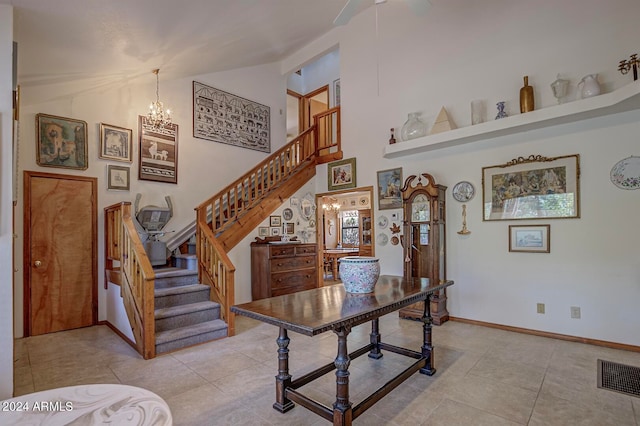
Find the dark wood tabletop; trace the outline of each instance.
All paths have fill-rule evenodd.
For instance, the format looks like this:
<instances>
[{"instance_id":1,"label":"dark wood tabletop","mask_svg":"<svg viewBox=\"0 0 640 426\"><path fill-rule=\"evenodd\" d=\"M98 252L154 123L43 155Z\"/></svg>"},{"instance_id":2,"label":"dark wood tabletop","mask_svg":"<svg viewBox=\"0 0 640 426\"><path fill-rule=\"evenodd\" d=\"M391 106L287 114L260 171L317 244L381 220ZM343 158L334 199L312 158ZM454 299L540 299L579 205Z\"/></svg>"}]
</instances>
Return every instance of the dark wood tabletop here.
<instances>
[{"instance_id":1,"label":"dark wood tabletop","mask_svg":"<svg viewBox=\"0 0 640 426\"><path fill-rule=\"evenodd\" d=\"M426 298L429 295L453 284L453 281L442 281L431 285L428 278L406 279L399 276L381 275L378 280L374 292L366 294L357 294L347 293L341 283L286 295L268 298L234 306L230 308L232 312L309 336L313 336L346 324L354 326L394 311Z\"/></svg>"}]
</instances>

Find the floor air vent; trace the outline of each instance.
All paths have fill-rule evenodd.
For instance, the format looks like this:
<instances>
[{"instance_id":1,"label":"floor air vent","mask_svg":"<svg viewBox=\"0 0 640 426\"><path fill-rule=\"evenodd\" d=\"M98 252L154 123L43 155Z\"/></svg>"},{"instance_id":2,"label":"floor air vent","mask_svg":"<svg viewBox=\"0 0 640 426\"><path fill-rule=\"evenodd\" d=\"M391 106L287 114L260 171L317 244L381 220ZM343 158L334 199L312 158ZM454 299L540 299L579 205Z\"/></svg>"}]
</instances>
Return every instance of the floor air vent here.
<instances>
[{"instance_id":1,"label":"floor air vent","mask_svg":"<svg viewBox=\"0 0 640 426\"><path fill-rule=\"evenodd\" d=\"M640 397L640 367L636 367L598 359L598 388L606 389L633 396Z\"/></svg>"}]
</instances>

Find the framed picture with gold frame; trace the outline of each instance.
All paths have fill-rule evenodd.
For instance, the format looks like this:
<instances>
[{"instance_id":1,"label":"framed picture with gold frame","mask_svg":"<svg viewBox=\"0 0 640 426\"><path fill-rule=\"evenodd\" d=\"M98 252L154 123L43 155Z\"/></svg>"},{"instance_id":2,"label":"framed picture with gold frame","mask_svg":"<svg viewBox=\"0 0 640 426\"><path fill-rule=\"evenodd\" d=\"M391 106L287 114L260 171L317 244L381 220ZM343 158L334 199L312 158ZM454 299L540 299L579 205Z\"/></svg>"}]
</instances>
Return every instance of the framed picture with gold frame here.
<instances>
[{"instance_id":1,"label":"framed picture with gold frame","mask_svg":"<svg viewBox=\"0 0 640 426\"><path fill-rule=\"evenodd\" d=\"M550 225L509 225L509 252L525 252L550 253Z\"/></svg>"},{"instance_id":2,"label":"framed picture with gold frame","mask_svg":"<svg viewBox=\"0 0 640 426\"><path fill-rule=\"evenodd\" d=\"M337 190L355 188L356 186L356 158L347 159L328 163L328 188L330 191Z\"/></svg>"},{"instance_id":3,"label":"framed picture with gold frame","mask_svg":"<svg viewBox=\"0 0 640 426\"><path fill-rule=\"evenodd\" d=\"M580 218L579 187L580 170L579 165L579 154L549 158L538 155L531 155L525 158L521 156L504 164L482 168L483 206L483 221L502 220L563 218Z\"/></svg>"},{"instance_id":4,"label":"framed picture with gold frame","mask_svg":"<svg viewBox=\"0 0 640 426\"><path fill-rule=\"evenodd\" d=\"M40 113L36 115L36 145L37 163L39 166L86 170L88 167L87 123L84 121Z\"/></svg>"}]
</instances>

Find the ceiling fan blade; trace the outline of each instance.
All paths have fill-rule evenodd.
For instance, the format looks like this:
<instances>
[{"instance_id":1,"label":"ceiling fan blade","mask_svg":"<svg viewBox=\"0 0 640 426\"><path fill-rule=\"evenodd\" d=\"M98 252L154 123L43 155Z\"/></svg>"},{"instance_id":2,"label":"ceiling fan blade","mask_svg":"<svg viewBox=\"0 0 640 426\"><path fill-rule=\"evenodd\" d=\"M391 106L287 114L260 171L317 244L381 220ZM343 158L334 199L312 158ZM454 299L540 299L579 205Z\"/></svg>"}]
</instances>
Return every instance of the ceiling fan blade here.
<instances>
[{"instance_id":1,"label":"ceiling fan blade","mask_svg":"<svg viewBox=\"0 0 640 426\"><path fill-rule=\"evenodd\" d=\"M405 2L413 12L415 14L418 16L422 16L427 13L431 6L431 2L428 0L404 0Z\"/></svg>"},{"instance_id":2,"label":"ceiling fan blade","mask_svg":"<svg viewBox=\"0 0 640 426\"><path fill-rule=\"evenodd\" d=\"M337 26L340 25L344 25L348 23L350 19L354 16L360 4L363 0L348 0L347 2L336 18L335 18L333 23Z\"/></svg>"}]
</instances>

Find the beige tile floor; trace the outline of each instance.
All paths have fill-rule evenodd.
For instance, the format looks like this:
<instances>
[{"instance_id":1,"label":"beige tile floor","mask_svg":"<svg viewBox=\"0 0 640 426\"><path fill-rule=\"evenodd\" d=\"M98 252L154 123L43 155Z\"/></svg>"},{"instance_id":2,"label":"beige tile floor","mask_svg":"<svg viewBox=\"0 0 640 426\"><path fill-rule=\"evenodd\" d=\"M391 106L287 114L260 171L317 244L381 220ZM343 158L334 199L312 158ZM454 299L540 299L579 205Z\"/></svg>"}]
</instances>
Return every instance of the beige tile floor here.
<instances>
[{"instance_id":1,"label":"beige tile floor","mask_svg":"<svg viewBox=\"0 0 640 426\"><path fill-rule=\"evenodd\" d=\"M436 375L430 377L416 373L355 421L355 425L591 425L640 426L640 399L597 388L597 358L640 366L640 354L540 337L449 321L434 329ZM57 387L93 383L121 383L149 389L164 398L172 409L175 425L323 425L329 423L299 406L284 415L271 408L274 401L274 376L277 372L276 346L277 328L242 317L237 317L237 334L233 337L168 354L146 361L105 325L16 340L15 349L15 396ZM373 361L364 356L353 361L350 368L351 398L357 402L398 372L408 362L406 358L388 352L380 361ZM336 352L335 336L330 332L311 338L290 332L290 367L293 377L333 361ZM421 345L421 323L397 318L397 313L381 318L383 341L416 349ZM331 406L335 393L334 375L330 374L304 388L304 393ZM368 342L369 325L354 328L349 338L350 351Z\"/></svg>"}]
</instances>

